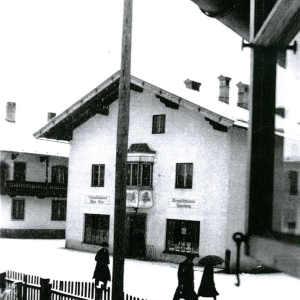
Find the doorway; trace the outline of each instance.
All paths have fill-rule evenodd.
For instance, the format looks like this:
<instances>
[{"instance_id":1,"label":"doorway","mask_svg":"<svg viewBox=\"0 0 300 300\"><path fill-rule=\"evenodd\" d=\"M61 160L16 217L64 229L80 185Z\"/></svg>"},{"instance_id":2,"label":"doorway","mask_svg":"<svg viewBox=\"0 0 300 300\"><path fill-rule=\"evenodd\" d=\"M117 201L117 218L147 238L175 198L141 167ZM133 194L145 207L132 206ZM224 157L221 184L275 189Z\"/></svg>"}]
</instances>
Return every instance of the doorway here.
<instances>
[{"instance_id":1,"label":"doorway","mask_svg":"<svg viewBox=\"0 0 300 300\"><path fill-rule=\"evenodd\" d=\"M145 258L146 254L146 214L136 214L126 214L126 237L125 252L126 257L137 258Z\"/></svg>"}]
</instances>

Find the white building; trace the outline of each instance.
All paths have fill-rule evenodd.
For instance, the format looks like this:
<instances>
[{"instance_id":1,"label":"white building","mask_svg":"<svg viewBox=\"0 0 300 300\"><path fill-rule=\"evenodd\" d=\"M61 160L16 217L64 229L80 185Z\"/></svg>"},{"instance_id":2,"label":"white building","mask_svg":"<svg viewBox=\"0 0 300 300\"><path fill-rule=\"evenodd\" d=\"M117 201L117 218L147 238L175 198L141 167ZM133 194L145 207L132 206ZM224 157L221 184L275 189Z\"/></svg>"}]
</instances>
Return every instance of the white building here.
<instances>
[{"instance_id":1,"label":"white building","mask_svg":"<svg viewBox=\"0 0 300 300\"><path fill-rule=\"evenodd\" d=\"M214 112L132 76L131 87L127 188L126 257L138 257L147 255L151 258L173 261L177 261L181 253L192 252L200 255L215 254L224 257L226 249L234 250L233 233L244 230L245 207L246 135L245 123L229 116L229 85L230 79L220 75L220 101L215 100L216 110L224 111L224 115ZM43 137L70 142L69 174L66 241L66 248L95 251L101 242L107 241L113 249L115 175L118 91L119 73L117 72L91 92L50 122L34 135L38 138ZM187 79L183 93L198 98L200 84ZM240 106L246 105L247 87L242 84L243 90L239 86ZM241 114L247 115L247 109L237 108Z\"/></svg>"},{"instance_id":2,"label":"white building","mask_svg":"<svg viewBox=\"0 0 300 300\"><path fill-rule=\"evenodd\" d=\"M26 125L19 122L16 117L16 103L8 101L6 109L6 118L1 121L1 143L0 147L1 161L1 184L0 207L0 236L12 238L65 238L66 217L67 183L69 144L38 140L34 139L32 132L28 132ZM48 113L48 119L54 116L52 113Z\"/></svg>"}]
</instances>

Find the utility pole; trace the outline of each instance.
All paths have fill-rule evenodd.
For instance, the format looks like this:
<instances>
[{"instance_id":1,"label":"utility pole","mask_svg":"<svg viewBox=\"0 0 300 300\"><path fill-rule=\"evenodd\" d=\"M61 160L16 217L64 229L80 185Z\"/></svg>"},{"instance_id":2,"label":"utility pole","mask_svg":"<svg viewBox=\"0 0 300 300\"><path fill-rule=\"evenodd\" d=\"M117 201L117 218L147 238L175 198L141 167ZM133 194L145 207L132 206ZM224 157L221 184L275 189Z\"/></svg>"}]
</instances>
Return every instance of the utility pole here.
<instances>
[{"instance_id":1,"label":"utility pole","mask_svg":"<svg viewBox=\"0 0 300 300\"><path fill-rule=\"evenodd\" d=\"M118 115L117 136L116 159L115 192L114 230L113 270L112 285L112 300L124 300L124 267L125 245L125 233L126 211L126 184L127 162L128 137L129 123L130 88L131 74L131 47L132 25L132 0L124 0L123 24L122 39L122 50L119 89L119 100Z\"/></svg>"}]
</instances>

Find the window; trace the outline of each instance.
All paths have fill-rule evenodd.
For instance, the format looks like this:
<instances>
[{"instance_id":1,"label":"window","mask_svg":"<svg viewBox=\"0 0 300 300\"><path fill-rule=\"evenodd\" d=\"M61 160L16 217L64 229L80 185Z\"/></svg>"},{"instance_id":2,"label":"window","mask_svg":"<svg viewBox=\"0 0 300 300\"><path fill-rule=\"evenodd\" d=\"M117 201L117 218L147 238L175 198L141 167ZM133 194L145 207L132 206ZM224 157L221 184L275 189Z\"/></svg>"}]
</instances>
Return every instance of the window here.
<instances>
[{"instance_id":1,"label":"window","mask_svg":"<svg viewBox=\"0 0 300 300\"><path fill-rule=\"evenodd\" d=\"M155 115L153 116L152 133L155 134L165 133L165 114L161 115Z\"/></svg>"},{"instance_id":2,"label":"window","mask_svg":"<svg viewBox=\"0 0 300 300\"><path fill-rule=\"evenodd\" d=\"M153 163L141 162L136 162L132 163L128 163L127 166L127 185L130 186L143 186L152 187L152 173Z\"/></svg>"},{"instance_id":3,"label":"window","mask_svg":"<svg viewBox=\"0 0 300 300\"><path fill-rule=\"evenodd\" d=\"M67 184L68 174L68 168L65 166L53 166L52 169L52 177L51 182L55 184Z\"/></svg>"},{"instance_id":4,"label":"window","mask_svg":"<svg viewBox=\"0 0 300 300\"><path fill-rule=\"evenodd\" d=\"M109 215L89 214L85 214L85 225L84 238L84 242L90 244L99 245L104 242L109 242L109 227L110 217Z\"/></svg>"},{"instance_id":5,"label":"window","mask_svg":"<svg viewBox=\"0 0 300 300\"><path fill-rule=\"evenodd\" d=\"M176 183L175 187L178 188L187 188L191 189L192 188L193 174L193 164L191 163L177 163L176 166Z\"/></svg>"},{"instance_id":6,"label":"window","mask_svg":"<svg viewBox=\"0 0 300 300\"><path fill-rule=\"evenodd\" d=\"M14 162L14 181L23 182L21 181L26 181L26 163L24 162Z\"/></svg>"},{"instance_id":7,"label":"window","mask_svg":"<svg viewBox=\"0 0 300 300\"><path fill-rule=\"evenodd\" d=\"M298 195L298 172L296 171L289 171L289 194L292 195L296 195L294 196Z\"/></svg>"},{"instance_id":8,"label":"window","mask_svg":"<svg viewBox=\"0 0 300 300\"><path fill-rule=\"evenodd\" d=\"M166 245L166 252L179 253L193 253L198 254L199 250L199 245L200 221L190 221L182 220L168 219L167 222Z\"/></svg>"},{"instance_id":9,"label":"window","mask_svg":"<svg viewBox=\"0 0 300 300\"><path fill-rule=\"evenodd\" d=\"M54 221L65 221L66 219L66 200L52 200L52 213L51 220Z\"/></svg>"},{"instance_id":10,"label":"window","mask_svg":"<svg viewBox=\"0 0 300 300\"><path fill-rule=\"evenodd\" d=\"M95 187L104 187L104 183L105 169L105 165L101 164L102 165L92 165L92 186Z\"/></svg>"},{"instance_id":11,"label":"window","mask_svg":"<svg viewBox=\"0 0 300 300\"><path fill-rule=\"evenodd\" d=\"M25 203L24 199L13 199L12 204L12 219L15 220L24 220L24 213Z\"/></svg>"}]
</instances>

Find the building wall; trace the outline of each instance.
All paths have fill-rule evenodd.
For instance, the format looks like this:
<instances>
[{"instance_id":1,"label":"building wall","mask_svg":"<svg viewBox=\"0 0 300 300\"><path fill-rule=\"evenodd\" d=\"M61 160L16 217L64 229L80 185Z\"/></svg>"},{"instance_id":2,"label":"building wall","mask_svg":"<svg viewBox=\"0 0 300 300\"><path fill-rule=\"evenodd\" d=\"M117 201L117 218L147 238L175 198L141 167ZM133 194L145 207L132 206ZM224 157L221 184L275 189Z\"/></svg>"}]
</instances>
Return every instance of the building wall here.
<instances>
[{"instance_id":1,"label":"building wall","mask_svg":"<svg viewBox=\"0 0 300 300\"><path fill-rule=\"evenodd\" d=\"M166 241L166 219L178 219L200 221L200 244L199 255L215 254L224 256L226 245L226 233L229 171L228 164L230 157L230 132L226 133L214 130L201 114L186 109L180 106L179 110L168 108L149 92L144 90L143 94L131 91L129 142L129 146L134 143L147 143L150 148L156 152L153 170L153 183L154 205L151 209L138 209L138 213L147 213L147 226L146 243L155 247L159 259L177 260L174 255L163 255ZM109 107L109 116L97 115L86 122L74 131L71 143L68 194L68 201L66 239L66 247L70 248L94 251L99 247L83 244L84 213L105 214L110 214L110 238L109 243L113 248L113 227L115 164L117 112L118 102L116 101ZM175 181L176 163L193 163L193 189L175 189ZM105 164L105 187L91 187L91 164ZM199 208L174 208L168 207L168 200L174 198L198 200ZM152 115L166 114L166 128L164 134L152 134ZM85 195L101 195L110 197L110 205L85 204ZM132 208L127 208L127 212L133 212Z\"/></svg>"},{"instance_id":2,"label":"building wall","mask_svg":"<svg viewBox=\"0 0 300 300\"><path fill-rule=\"evenodd\" d=\"M1 237L41 237L45 238L50 237L57 237L64 238L66 221L51 221L52 203L52 198L49 197L40 199L34 196L21 196L11 197L6 194L1 194L0 209L1 216L0 221ZM14 161L26 162L26 181L42 182L46 182L46 164L40 162L40 155L34 154L20 153L16 159L12 161L11 152L1 151L1 163L6 165L8 168L8 175L7 180L13 180ZM25 199L24 220L12 220L12 205L13 199ZM48 181L51 182L51 170L52 166L61 165L68 166L68 158L62 157L55 157L51 156L49 160L49 173Z\"/></svg>"}]
</instances>

